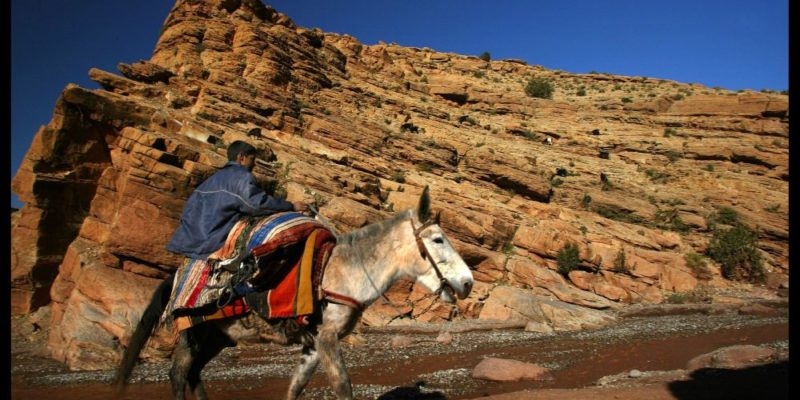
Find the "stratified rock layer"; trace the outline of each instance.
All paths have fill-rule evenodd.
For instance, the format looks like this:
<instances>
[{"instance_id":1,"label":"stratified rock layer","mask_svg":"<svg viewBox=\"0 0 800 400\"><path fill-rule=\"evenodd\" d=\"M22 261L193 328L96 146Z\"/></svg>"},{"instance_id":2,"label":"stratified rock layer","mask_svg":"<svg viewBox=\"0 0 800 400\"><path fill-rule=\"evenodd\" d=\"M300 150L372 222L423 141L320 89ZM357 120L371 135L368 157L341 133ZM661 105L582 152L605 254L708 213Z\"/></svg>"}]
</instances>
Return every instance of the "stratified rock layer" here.
<instances>
[{"instance_id":1,"label":"stratified rock layer","mask_svg":"<svg viewBox=\"0 0 800 400\"><path fill-rule=\"evenodd\" d=\"M486 61L473 57L382 43L367 47L354 38L296 27L289 18L255 0L178 1L168 17L151 59L118 66L122 76L92 68L88 75L103 87L93 91L69 84L58 99L51 121L39 130L11 186L25 205L15 216L12 229L12 313L21 314L52 303L50 346L53 356L77 370L113 365L156 284L175 270L181 259L165 250L186 198L200 182L224 164L226 143L245 138L264 152L255 171L264 184L293 200L313 201L340 231L352 230L413 206L424 185L431 186L434 209L441 210L442 225L478 279L472 294L455 307L439 303L411 281L396 285L388 295L393 304L376 303L364 316L364 324L390 324L401 312L423 321L524 316L502 293L539 304L528 320L548 329L579 329L608 323L603 311L631 303L659 303L670 293L690 290L699 285L727 285L713 261L705 271L688 267L683 255L704 252L711 234L706 217L721 207L731 207L756 231L770 282L783 282L788 272L788 96L768 93L734 92L653 78L568 73L510 60ZM557 272L556 254L569 242L580 248L579 268L565 275ZM527 97L523 88L530 77L550 78L556 88L552 100ZM145 355L158 357L169 353L172 337L162 330ZM677 216L686 227L682 233L671 231Z\"/></svg>"}]
</instances>

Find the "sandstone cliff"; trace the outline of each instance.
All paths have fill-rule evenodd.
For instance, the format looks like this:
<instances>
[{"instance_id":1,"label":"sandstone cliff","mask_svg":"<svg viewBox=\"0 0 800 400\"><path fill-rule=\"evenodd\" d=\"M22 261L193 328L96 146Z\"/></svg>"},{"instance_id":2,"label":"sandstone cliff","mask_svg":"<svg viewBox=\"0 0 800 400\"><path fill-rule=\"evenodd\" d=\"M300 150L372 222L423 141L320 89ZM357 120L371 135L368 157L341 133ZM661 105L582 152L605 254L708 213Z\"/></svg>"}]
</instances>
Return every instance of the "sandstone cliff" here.
<instances>
[{"instance_id":1,"label":"sandstone cliff","mask_svg":"<svg viewBox=\"0 0 800 400\"><path fill-rule=\"evenodd\" d=\"M379 302L364 315L364 324L388 324L399 306L419 320L468 319L525 319L559 329L579 329L607 323L602 311L633 303L660 303L669 293L689 291L700 285L729 285L712 261L706 271L688 267L685 254L705 252L711 234L707 217L724 206L736 210L745 224L756 230L770 285L782 283L788 272L788 96L730 91L654 78L568 73L510 60L485 61L475 57L384 44L366 46L354 38L298 27L288 17L255 0L176 1L150 60L118 65L120 74L93 69L88 74L103 87L94 91L68 84L57 101L52 120L39 130L11 186L25 204L12 225L12 312L19 315L51 303L52 323L49 346L54 357L79 370L115 364L155 285L174 271L181 259L165 250L187 196L206 177L225 162L226 143L245 138L264 151L255 175L290 199L312 202L343 231L352 230L413 206L424 185L431 185L434 208L442 211L443 226L479 280L471 297L455 306L435 304L410 282L396 287L389 293L395 307ZM557 272L556 254L569 242L580 246L580 268L565 276ZM550 79L556 87L552 100L528 97L523 87L532 76ZM172 338L164 331L146 353L157 358L169 352ZM625 253L623 269L614 263Z\"/></svg>"}]
</instances>

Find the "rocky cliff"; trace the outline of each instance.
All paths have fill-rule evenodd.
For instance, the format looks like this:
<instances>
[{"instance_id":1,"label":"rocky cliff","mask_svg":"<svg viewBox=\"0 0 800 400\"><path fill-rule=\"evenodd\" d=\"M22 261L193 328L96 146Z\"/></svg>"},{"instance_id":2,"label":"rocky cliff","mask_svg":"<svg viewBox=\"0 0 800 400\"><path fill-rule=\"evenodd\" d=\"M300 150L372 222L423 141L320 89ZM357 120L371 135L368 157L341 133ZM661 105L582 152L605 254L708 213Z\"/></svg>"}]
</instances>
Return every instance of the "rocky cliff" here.
<instances>
[{"instance_id":1,"label":"rocky cliff","mask_svg":"<svg viewBox=\"0 0 800 400\"><path fill-rule=\"evenodd\" d=\"M705 286L731 285L714 261L687 263L687 254L706 252L713 231L709 223L720 210L734 209L742 222L756 233L769 287L783 284L788 272L788 96L769 93L737 92L654 78L572 73L547 69L517 60L492 60L382 43L368 47L355 38L295 26L291 19L256 0L178 0L165 22L151 59L118 66L119 74L93 69L88 73L103 89L91 90L68 84L57 101L52 120L38 131L11 187L25 204L12 223L12 312L19 315L49 304L53 311L49 345L53 356L80 370L115 364L155 285L177 268L180 259L164 249L192 189L224 163L226 143L245 138L263 151L255 173L268 189L315 204L342 231L352 230L413 206L424 185L431 185L434 209L442 210L442 225L468 264L475 267L476 286L471 296L456 306L435 304L410 282L392 288L390 305L378 302L363 317L365 325L389 324L399 308L419 320L473 319L533 321L546 329L580 329L608 323L606 311L634 303L660 303L669 295ZM528 97L524 88L531 77L549 79L555 89L551 99ZM579 248L578 269L559 274L557 256L569 242ZM145 355L159 358L171 351L171 334L162 330Z\"/></svg>"}]
</instances>

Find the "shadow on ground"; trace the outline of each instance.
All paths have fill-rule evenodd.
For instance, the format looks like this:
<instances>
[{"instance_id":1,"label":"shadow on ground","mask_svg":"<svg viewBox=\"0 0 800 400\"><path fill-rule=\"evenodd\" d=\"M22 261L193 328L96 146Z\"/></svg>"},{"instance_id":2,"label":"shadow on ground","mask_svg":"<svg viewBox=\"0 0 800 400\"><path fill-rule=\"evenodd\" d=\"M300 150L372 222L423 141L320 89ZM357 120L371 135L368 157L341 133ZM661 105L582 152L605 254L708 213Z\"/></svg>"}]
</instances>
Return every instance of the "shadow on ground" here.
<instances>
[{"instance_id":1,"label":"shadow on ground","mask_svg":"<svg viewBox=\"0 0 800 400\"><path fill-rule=\"evenodd\" d=\"M676 399L683 400L706 399L724 399L728 400L741 399L789 399L789 361L783 361L776 363L768 364L741 369L731 369L705 368L694 371L690 376L690 380L677 381L669 384L669 389Z\"/></svg>"},{"instance_id":2,"label":"shadow on ground","mask_svg":"<svg viewBox=\"0 0 800 400\"><path fill-rule=\"evenodd\" d=\"M419 383L417 386L409 387L398 387L387 392L378 397L377 400L445 400L446 398L443 393L438 391L432 392L423 392L420 388Z\"/></svg>"}]
</instances>

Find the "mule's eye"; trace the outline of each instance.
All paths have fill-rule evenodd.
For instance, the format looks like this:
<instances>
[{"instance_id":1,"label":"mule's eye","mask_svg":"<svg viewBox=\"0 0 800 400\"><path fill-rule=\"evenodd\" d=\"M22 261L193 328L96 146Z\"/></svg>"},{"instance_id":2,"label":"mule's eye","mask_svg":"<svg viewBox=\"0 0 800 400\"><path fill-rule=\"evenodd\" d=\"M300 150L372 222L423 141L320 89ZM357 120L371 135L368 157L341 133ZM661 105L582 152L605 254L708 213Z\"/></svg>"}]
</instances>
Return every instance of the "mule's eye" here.
<instances>
[{"instance_id":1,"label":"mule's eye","mask_svg":"<svg viewBox=\"0 0 800 400\"><path fill-rule=\"evenodd\" d=\"M444 242L443 238L441 237L435 237L432 241L437 244L443 244Z\"/></svg>"}]
</instances>

